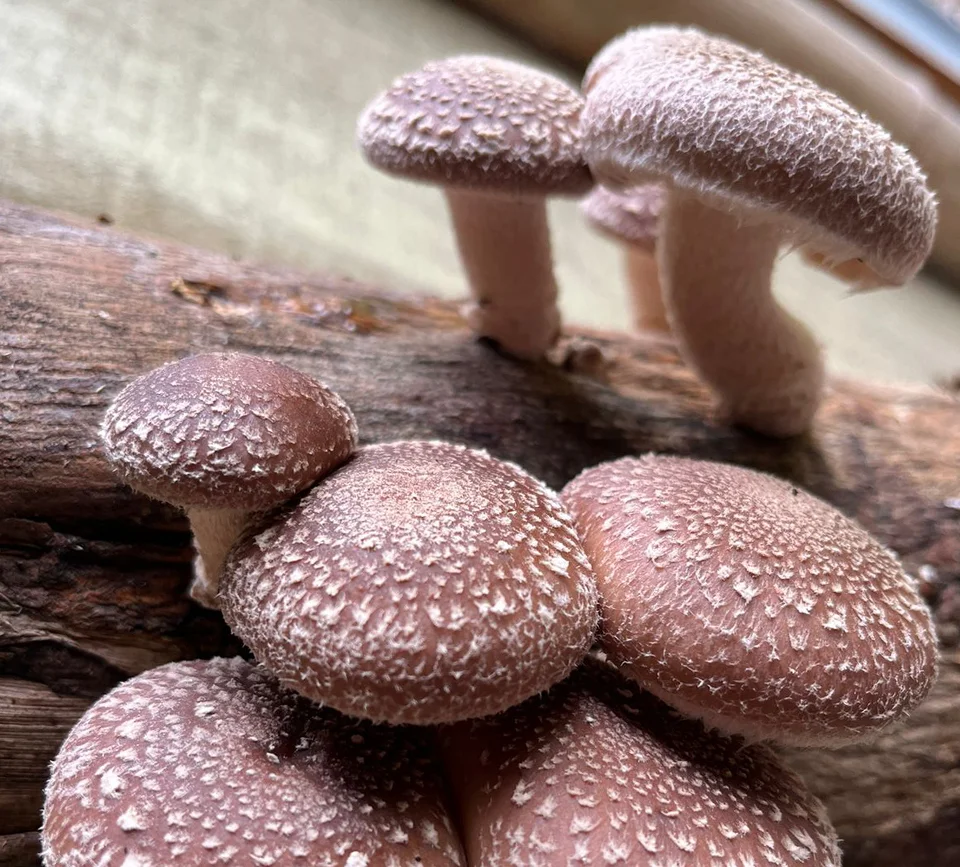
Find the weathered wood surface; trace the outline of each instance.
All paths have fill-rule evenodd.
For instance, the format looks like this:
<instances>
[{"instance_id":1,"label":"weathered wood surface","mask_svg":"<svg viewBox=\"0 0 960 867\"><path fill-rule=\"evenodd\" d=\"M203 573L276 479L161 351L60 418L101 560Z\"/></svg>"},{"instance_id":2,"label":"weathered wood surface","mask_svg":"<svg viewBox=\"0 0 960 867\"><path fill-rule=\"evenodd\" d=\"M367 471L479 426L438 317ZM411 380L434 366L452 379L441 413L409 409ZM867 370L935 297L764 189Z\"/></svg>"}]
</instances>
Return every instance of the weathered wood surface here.
<instances>
[{"instance_id":1,"label":"weathered wood surface","mask_svg":"<svg viewBox=\"0 0 960 867\"><path fill-rule=\"evenodd\" d=\"M344 395L357 414L364 442L431 436L483 446L559 486L585 466L622 455L653 450L730 461L780 474L836 504L900 553L937 611L944 647L943 677L934 694L908 725L870 746L797 758L826 800L847 843L847 865L947 867L960 861L960 404L949 395L833 383L813 434L797 441L772 443L713 421L709 399L666 342L641 342L614 335L580 335L566 364L521 365L470 339L453 305L424 299L398 298L346 281L254 267L163 242L144 240L0 203L0 864L32 864L38 815L46 767L65 731L91 700L124 677L165 661L237 650L220 618L189 603L183 593L189 578L189 538L182 518L117 486L98 451L96 428L105 405L131 377L170 359L199 350L230 349L266 354L321 377Z\"/></svg>"}]
</instances>

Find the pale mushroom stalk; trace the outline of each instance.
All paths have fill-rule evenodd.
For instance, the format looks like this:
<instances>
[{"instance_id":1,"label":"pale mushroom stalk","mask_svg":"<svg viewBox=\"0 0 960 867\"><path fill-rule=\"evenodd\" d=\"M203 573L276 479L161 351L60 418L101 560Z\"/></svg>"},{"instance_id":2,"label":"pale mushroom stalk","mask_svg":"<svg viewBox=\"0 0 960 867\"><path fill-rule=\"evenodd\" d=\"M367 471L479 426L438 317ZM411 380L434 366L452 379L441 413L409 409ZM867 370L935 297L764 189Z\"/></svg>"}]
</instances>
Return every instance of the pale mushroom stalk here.
<instances>
[{"instance_id":1,"label":"pale mushroom stalk","mask_svg":"<svg viewBox=\"0 0 960 867\"><path fill-rule=\"evenodd\" d=\"M545 202L542 197L492 195L448 187L446 193L460 254L468 277L474 301L467 317L474 331L495 341L509 354L525 359L539 359L555 341L560 330L560 317L557 305L557 285L554 276L550 237Z\"/></svg>"},{"instance_id":2,"label":"pale mushroom stalk","mask_svg":"<svg viewBox=\"0 0 960 867\"><path fill-rule=\"evenodd\" d=\"M624 261L634 325L639 331L654 331L668 334L672 331L662 294L662 290L656 254L640 248L631 247L626 249Z\"/></svg>"},{"instance_id":3,"label":"pale mushroom stalk","mask_svg":"<svg viewBox=\"0 0 960 867\"><path fill-rule=\"evenodd\" d=\"M814 83L753 51L692 28L656 26L634 30L608 44L591 63L584 80L585 104L580 118L583 152L597 182L625 189L648 183L664 184L674 197L661 234L661 277L679 338L691 362L718 393L730 420L771 435L797 434L809 425L821 394L823 373L817 346L805 329L777 306L770 295L770 274L781 241L816 252L848 273L851 259L858 287L904 284L921 268L933 244L937 205L920 166L883 128Z\"/></svg>"},{"instance_id":4,"label":"pale mushroom stalk","mask_svg":"<svg viewBox=\"0 0 960 867\"><path fill-rule=\"evenodd\" d=\"M660 278L667 311L687 361L718 394L723 414L761 433L777 436L797 435L808 428L818 407L825 377L821 351L807 328L778 304L771 291L771 275L782 239L780 230L770 222L751 224L734 215L713 208L696 197L676 192L669 196L663 215L658 249Z\"/></svg>"},{"instance_id":5,"label":"pale mushroom stalk","mask_svg":"<svg viewBox=\"0 0 960 867\"><path fill-rule=\"evenodd\" d=\"M667 196L665 189L659 185L648 184L618 192L602 186L595 187L581 202L581 212L593 227L622 246L631 313L634 327L640 331L670 333L671 329L663 302L656 258L656 249L660 215Z\"/></svg>"},{"instance_id":6,"label":"pale mushroom stalk","mask_svg":"<svg viewBox=\"0 0 960 867\"><path fill-rule=\"evenodd\" d=\"M188 594L201 605L214 608L218 607L217 598L220 576L227 554L248 524L261 513L237 509L211 509L194 508L186 510L194 537L197 558L194 564L194 576Z\"/></svg>"},{"instance_id":7,"label":"pale mushroom stalk","mask_svg":"<svg viewBox=\"0 0 960 867\"><path fill-rule=\"evenodd\" d=\"M460 56L432 62L397 79L366 107L358 122L358 139L366 160L384 172L441 186L446 194L461 255L475 304L467 317L475 333L495 341L506 354L529 360L542 358L561 332L545 204L546 197L583 195L594 183L583 157L579 132L579 119L584 99L564 81L532 68L496 57Z\"/></svg>"}]
</instances>

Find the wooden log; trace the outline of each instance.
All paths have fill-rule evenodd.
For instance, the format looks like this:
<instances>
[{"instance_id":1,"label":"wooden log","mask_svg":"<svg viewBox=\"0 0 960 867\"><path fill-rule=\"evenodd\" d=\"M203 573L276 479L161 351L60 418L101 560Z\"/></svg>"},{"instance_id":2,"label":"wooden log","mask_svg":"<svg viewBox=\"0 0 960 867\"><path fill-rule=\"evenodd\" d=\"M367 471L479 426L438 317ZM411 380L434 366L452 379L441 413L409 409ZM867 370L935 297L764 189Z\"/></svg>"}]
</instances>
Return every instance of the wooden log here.
<instances>
[{"instance_id":1,"label":"wooden log","mask_svg":"<svg viewBox=\"0 0 960 867\"><path fill-rule=\"evenodd\" d=\"M807 753L797 759L829 805L847 844L847 865L944 867L958 863L960 780L960 406L954 397L925 390L897 390L833 381L812 434L790 442L767 441L713 420L710 400L667 341L642 342L619 335L570 334L564 363L520 364L471 339L453 305L428 299L402 298L340 279L256 267L158 241L141 239L0 202L0 770L0 836L0 853L17 852L10 864L33 864L39 805L47 767L64 733L90 701L124 677L170 660L238 651L218 615L198 608L184 597L192 558L183 517L124 489L112 477L98 449L96 429L105 405L129 379L165 361L196 351L230 349L269 355L320 377L341 393L356 412L364 442L427 436L465 442L518 462L556 487L595 462L652 450L729 461L777 473L834 503L899 552L937 610L944 647L943 677L933 696L908 725L886 734L874 745L827 754Z\"/></svg>"},{"instance_id":2,"label":"wooden log","mask_svg":"<svg viewBox=\"0 0 960 867\"><path fill-rule=\"evenodd\" d=\"M0 867L39 867L42 863L40 856L40 841L38 832L28 832L24 833L0 836Z\"/></svg>"}]
</instances>

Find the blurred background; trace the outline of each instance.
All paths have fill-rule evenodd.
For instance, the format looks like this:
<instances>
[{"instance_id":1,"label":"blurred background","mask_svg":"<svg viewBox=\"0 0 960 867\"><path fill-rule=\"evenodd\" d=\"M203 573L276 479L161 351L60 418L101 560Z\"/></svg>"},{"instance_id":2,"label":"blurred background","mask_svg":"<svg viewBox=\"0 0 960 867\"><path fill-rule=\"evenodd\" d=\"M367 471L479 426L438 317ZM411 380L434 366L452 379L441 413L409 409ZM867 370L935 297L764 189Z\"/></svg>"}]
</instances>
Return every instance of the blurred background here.
<instances>
[{"instance_id":1,"label":"blurred background","mask_svg":"<svg viewBox=\"0 0 960 867\"><path fill-rule=\"evenodd\" d=\"M442 196L437 190L385 177L364 164L354 144L354 122L366 102L398 75L434 58L457 53L492 53L538 64L576 82L589 59L607 40L633 25L654 22L694 23L742 42L819 81L880 122L918 157L940 199L940 228L931 267L908 286L853 297L834 279L785 254L776 274L777 295L824 341L833 371L886 381L950 384L960 372L960 0L516 0L270 0L0 0L2 63L0 82L0 197L79 214L246 258L335 272L395 289L459 297L466 293ZM567 320L598 328L627 329L630 324L619 249L586 227L574 202L550 205L563 310Z\"/></svg>"}]
</instances>

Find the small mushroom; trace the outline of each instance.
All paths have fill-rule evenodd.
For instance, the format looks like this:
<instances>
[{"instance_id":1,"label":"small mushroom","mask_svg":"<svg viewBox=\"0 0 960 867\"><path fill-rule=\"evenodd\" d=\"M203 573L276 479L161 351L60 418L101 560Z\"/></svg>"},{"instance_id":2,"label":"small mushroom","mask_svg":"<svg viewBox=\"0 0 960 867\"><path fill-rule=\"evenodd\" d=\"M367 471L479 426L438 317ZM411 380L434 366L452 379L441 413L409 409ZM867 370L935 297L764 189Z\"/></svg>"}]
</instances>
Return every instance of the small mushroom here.
<instances>
[{"instance_id":1,"label":"small mushroom","mask_svg":"<svg viewBox=\"0 0 960 867\"><path fill-rule=\"evenodd\" d=\"M120 478L136 491L186 510L200 557L190 595L206 606L215 607L223 558L252 516L281 504L348 459L357 444L357 427L352 413L339 396L313 378L278 362L233 352L194 355L162 366L136 379L120 392L108 409L100 430L105 454Z\"/></svg>"},{"instance_id":2,"label":"small mushroom","mask_svg":"<svg viewBox=\"0 0 960 867\"><path fill-rule=\"evenodd\" d=\"M578 125L582 99L576 91L555 77L517 63L493 57L461 55L432 63L399 78L367 107L358 123L358 140L367 159L380 170L444 187L460 252L475 303L468 318L475 332L496 341L505 352L524 359L539 359L555 341L561 329L545 201L549 195L581 195L593 184L581 153Z\"/></svg>"},{"instance_id":3,"label":"small mushroom","mask_svg":"<svg viewBox=\"0 0 960 867\"><path fill-rule=\"evenodd\" d=\"M902 284L918 271L932 248L936 219L935 200L916 161L879 126L809 80L780 67L759 54L694 29L660 26L632 31L606 46L587 69L581 128L584 153L597 181L615 188L662 182L669 189L661 221L658 254L665 304L686 359L719 396L722 411L734 421L773 436L791 436L808 429L821 397L824 375L820 349L806 327L780 307L771 294L771 274L781 245L808 246L835 263L863 258L862 284Z\"/></svg>"},{"instance_id":4,"label":"small mushroom","mask_svg":"<svg viewBox=\"0 0 960 867\"><path fill-rule=\"evenodd\" d=\"M146 867L215 865L341 865L347 867L396 864L447 867L464 864L461 846L448 814L441 773L426 735L416 730L378 727L316 707L278 686L271 676L238 658L168 664L130 679L96 702L69 734L55 759L46 792L42 838L45 867Z\"/></svg>"},{"instance_id":5,"label":"small mushroom","mask_svg":"<svg viewBox=\"0 0 960 867\"><path fill-rule=\"evenodd\" d=\"M663 188L650 184L619 193L601 186L596 187L581 201L581 211L594 227L624 245L627 279L630 290L634 325L638 330L667 333L671 331L662 297L655 254L659 219L665 197Z\"/></svg>"},{"instance_id":6,"label":"small mushroom","mask_svg":"<svg viewBox=\"0 0 960 867\"><path fill-rule=\"evenodd\" d=\"M225 567L221 593L224 618L256 656L288 686L310 698L349 714L384 722L424 724L452 721L501 711L567 676L592 645L598 614L594 578L569 518L553 492L518 467L465 447L439 442L399 442L361 448L353 459L313 488L294 506L270 517L232 550Z\"/></svg>"},{"instance_id":7,"label":"small mushroom","mask_svg":"<svg viewBox=\"0 0 960 867\"><path fill-rule=\"evenodd\" d=\"M696 460L651 455L621 459L586 470L562 491L595 572L601 599L602 642L611 660L646 688L680 710L726 732L797 745L835 745L860 740L908 714L927 695L936 675L937 649L931 614L895 556L856 524L828 504L775 477L733 466Z\"/></svg>"},{"instance_id":8,"label":"small mushroom","mask_svg":"<svg viewBox=\"0 0 960 867\"><path fill-rule=\"evenodd\" d=\"M441 731L445 761L456 804L468 864L549 867L559 865L657 867L716 867L720 865L778 865L782 867L840 867L838 839L821 804L769 749L709 732L628 683L603 664L591 661L548 693L496 717L459 724Z\"/></svg>"}]
</instances>

